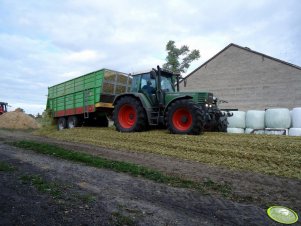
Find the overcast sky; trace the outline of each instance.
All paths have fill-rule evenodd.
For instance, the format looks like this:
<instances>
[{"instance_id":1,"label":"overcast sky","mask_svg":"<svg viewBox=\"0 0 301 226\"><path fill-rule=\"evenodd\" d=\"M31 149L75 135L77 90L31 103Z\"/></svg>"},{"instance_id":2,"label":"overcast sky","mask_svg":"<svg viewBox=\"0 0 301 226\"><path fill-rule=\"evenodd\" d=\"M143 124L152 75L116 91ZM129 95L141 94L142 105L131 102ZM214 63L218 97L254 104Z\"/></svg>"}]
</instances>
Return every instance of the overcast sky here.
<instances>
[{"instance_id":1,"label":"overcast sky","mask_svg":"<svg viewBox=\"0 0 301 226\"><path fill-rule=\"evenodd\" d=\"M161 0L64 0L0 0L0 101L8 102L13 108L21 107L28 113L34 114L41 113L45 108L47 91L47 87L98 69L107 68L128 73L148 69L164 63L166 55L165 46L169 40L175 40L177 47L186 44L192 49L200 49L201 58L189 68L188 73L229 44L234 43L297 65L301 66L301 0L254 0L250 1L240 0Z\"/></svg>"}]
</instances>

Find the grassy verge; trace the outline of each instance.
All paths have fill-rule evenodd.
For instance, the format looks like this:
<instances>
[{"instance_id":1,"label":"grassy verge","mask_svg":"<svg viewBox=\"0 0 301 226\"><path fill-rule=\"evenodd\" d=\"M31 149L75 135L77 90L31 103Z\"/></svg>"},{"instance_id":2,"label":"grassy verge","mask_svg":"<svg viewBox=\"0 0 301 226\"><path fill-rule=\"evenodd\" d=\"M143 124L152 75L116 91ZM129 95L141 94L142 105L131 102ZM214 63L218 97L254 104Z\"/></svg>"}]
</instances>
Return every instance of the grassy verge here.
<instances>
[{"instance_id":1,"label":"grassy verge","mask_svg":"<svg viewBox=\"0 0 301 226\"><path fill-rule=\"evenodd\" d=\"M37 175L22 175L20 178L23 183L28 183L34 187L39 191L45 193L47 193L51 195L55 198L61 196L62 192L60 187L58 184L44 180L41 176Z\"/></svg>"},{"instance_id":2,"label":"grassy verge","mask_svg":"<svg viewBox=\"0 0 301 226\"><path fill-rule=\"evenodd\" d=\"M0 165L0 171L8 172L16 170L16 168L10 164L9 164L5 162L2 162L1 160Z\"/></svg>"},{"instance_id":3,"label":"grassy verge","mask_svg":"<svg viewBox=\"0 0 301 226\"><path fill-rule=\"evenodd\" d=\"M128 216L126 216L118 212L112 212L110 222L111 220L111 224L115 226L125 226L123 225L130 226L135 226L136 224L132 218Z\"/></svg>"},{"instance_id":4,"label":"grassy verge","mask_svg":"<svg viewBox=\"0 0 301 226\"><path fill-rule=\"evenodd\" d=\"M233 134L217 133L208 133L198 136L174 135L169 133L165 130L154 130L138 133L122 133L116 132L114 128L85 128L67 129L60 132L50 128L43 130L44 129L34 132L37 134L62 140L90 144L112 149L159 154L173 157L206 163L206 164L223 166L237 170L244 170L285 177L301 179L301 141L300 137L295 137L271 135Z\"/></svg>"},{"instance_id":5,"label":"grassy verge","mask_svg":"<svg viewBox=\"0 0 301 226\"><path fill-rule=\"evenodd\" d=\"M89 166L100 168L104 168L112 170L129 174L133 176L139 176L156 182L161 183L167 184L175 187L188 188L200 191L203 193L214 192L221 194L226 197L231 195L231 188L229 184L222 183L218 183L214 182L209 179L201 183L195 182L190 180L186 180L178 177L170 176L164 174L159 171L154 170L140 165L119 161L114 161L84 153L77 152L65 149L58 146L30 141L20 141L18 142L9 143L12 145L20 148L32 150L38 153L45 154L72 161L77 162L83 163Z\"/></svg>"},{"instance_id":6,"label":"grassy verge","mask_svg":"<svg viewBox=\"0 0 301 226\"><path fill-rule=\"evenodd\" d=\"M91 203L95 201L95 196L89 193L75 192L70 190L71 188L70 186L56 181L48 181L44 179L44 178L37 174L24 174L19 177L19 179L23 182L21 183L27 184L32 186L40 192L43 193L51 195L54 199L66 200L73 201L75 204L78 200L82 203L87 204Z\"/></svg>"}]
</instances>

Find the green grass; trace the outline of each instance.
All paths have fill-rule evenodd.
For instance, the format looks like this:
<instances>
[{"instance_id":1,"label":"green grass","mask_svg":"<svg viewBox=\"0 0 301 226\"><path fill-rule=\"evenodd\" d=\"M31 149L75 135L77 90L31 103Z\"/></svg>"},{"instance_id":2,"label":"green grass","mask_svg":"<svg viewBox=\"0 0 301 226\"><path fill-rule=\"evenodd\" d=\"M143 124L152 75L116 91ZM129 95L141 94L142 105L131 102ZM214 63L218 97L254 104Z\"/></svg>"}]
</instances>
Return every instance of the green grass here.
<instances>
[{"instance_id":1,"label":"green grass","mask_svg":"<svg viewBox=\"0 0 301 226\"><path fill-rule=\"evenodd\" d=\"M47 193L51 195L55 198L59 197L62 193L61 189L59 185L53 182L49 182L43 179L41 176L37 175L22 175L20 178L23 183L28 183L33 186L39 191L45 193Z\"/></svg>"},{"instance_id":2,"label":"green grass","mask_svg":"<svg viewBox=\"0 0 301 226\"><path fill-rule=\"evenodd\" d=\"M84 203L90 203L95 201L96 199L96 197L94 195L90 194L78 194L76 197Z\"/></svg>"},{"instance_id":3,"label":"green grass","mask_svg":"<svg viewBox=\"0 0 301 226\"><path fill-rule=\"evenodd\" d=\"M113 126L108 128L84 128L68 129L61 131L57 131L53 128L44 129L39 130L34 134L55 138L61 140L90 144L96 145L102 147L120 150L158 154L205 163L210 165L221 166L237 170L243 170L257 172L272 175L301 179L301 137L296 137L269 135L243 134L209 133L205 133L199 136L178 135L170 134L165 130L154 130L138 133L122 133L115 131Z\"/></svg>"},{"instance_id":4,"label":"green grass","mask_svg":"<svg viewBox=\"0 0 301 226\"><path fill-rule=\"evenodd\" d=\"M76 162L83 163L89 166L100 168L104 168L120 172L129 174L133 176L139 176L156 182L161 183L167 184L175 187L188 188L192 189L197 190L203 193L207 193L213 191L221 194L226 197L231 195L231 188L229 184L223 183L217 183L210 180L207 180L202 183L195 182L190 180L183 179L178 177L170 176L166 175L159 171L154 170L140 165L119 161L109 160L101 157L95 156L88 154L65 149L58 146L30 141L20 141L18 142L9 143L12 145L21 148L35 151L35 152L53 156L63 159L70 160Z\"/></svg>"},{"instance_id":5,"label":"green grass","mask_svg":"<svg viewBox=\"0 0 301 226\"><path fill-rule=\"evenodd\" d=\"M126 216L118 212L112 212L110 222L111 220L111 225L118 226L135 226L136 224L132 218L128 216Z\"/></svg>"},{"instance_id":6,"label":"green grass","mask_svg":"<svg viewBox=\"0 0 301 226\"><path fill-rule=\"evenodd\" d=\"M0 165L0 171L9 172L16 170L16 168L12 165L5 162L2 162L1 160Z\"/></svg>"}]
</instances>

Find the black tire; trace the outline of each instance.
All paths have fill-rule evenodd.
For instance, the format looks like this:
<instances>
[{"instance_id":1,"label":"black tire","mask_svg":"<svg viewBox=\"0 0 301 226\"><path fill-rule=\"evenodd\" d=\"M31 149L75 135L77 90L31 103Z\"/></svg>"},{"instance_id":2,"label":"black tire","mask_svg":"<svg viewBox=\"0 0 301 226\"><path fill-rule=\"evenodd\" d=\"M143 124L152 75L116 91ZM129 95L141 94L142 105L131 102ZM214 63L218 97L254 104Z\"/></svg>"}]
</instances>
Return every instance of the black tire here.
<instances>
[{"instance_id":1,"label":"black tire","mask_svg":"<svg viewBox=\"0 0 301 226\"><path fill-rule=\"evenodd\" d=\"M114 108L113 115L113 120L117 131L124 132L138 132L146 130L148 125L147 121L147 117L144 109L140 102L140 101L133 97L129 96L125 96L120 99L117 103Z\"/></svg>"},{"instance_id":2,"label":"black tire","mask_svg":"<svg viewBox=\"0 0 301 226\"><path fill-rule=\"evenodd\" d=\"M220 117L217 123L217 132L227 132L228 123L227 118L228 117Z\"/></svg>"},{"instance_id":3,"label":"black tire","mask_svg":"<svg viewBox=\"0 0 301 226\"><path fill-rule=\"evenodd\" d=\"M71 129L79 126L79 118L76 116L69 116L67 121L67 125L69 129L70 128Z\"/></svg>"},{"instance_id":4,"label":"black tire","mask_svg":"<svg viewBox=\"0 0 301 226\"><path fill-rule=\"evenodd\" d=\"M67 126L66 118L64 117L60 117L58 120L57 124L57 128L58 130L62 130L66 128Z\"/></svg>"},{"instance_id":5,"label":"black tire","mask_svg":"<svg viewBox=\"0 0 301 226\"><path fill-rule=\"evenodd\" d=\"M200 135L203 131L204 123L204 113L201 107L192 101L190 100L184 99L180 99L182 100L178 100L173 103L168 107L165 119L167 129L171 132L169 133L178 134Z\"/></svg>"}]
</instances>

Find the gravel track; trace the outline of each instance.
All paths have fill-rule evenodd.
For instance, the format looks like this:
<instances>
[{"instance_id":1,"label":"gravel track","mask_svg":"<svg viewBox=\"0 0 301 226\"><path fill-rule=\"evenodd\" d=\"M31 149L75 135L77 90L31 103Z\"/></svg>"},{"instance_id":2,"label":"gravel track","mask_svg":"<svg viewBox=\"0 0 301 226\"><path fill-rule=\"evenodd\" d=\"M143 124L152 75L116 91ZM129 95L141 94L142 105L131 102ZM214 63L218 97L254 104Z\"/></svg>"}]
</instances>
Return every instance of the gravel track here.
<instances>
[{"instance_id":1,"label":"gravel track","mask_svg":"<svg viewBox=\"0 0 301 226\"><path fill-rule=\"evenodd\" d=\"M22 132L15 132L0 130L0 161L9 163L18 169L11 172L0 172L0 206L1 210L0 219L0 225L27 225L31 224L46 225L117 225L116 221L127 219L135 225L278 225L266 216L264 203L268 200L274 200L270 203L286 205L300 213L300 192L301 188L300 181L245 172L237 172L222 168L210 166L203 164L150 154L145 154L105 149L93 146L66 142L35 136ZM56 144L74 150L81 151L111 159L136 163L162 171L169 174L200 181L208 177L215 181L225 181L231 184L238 198L234 202L215 195L203 195L197 192L186 189L180 189L104 169L98 169L62 160L9 146L2 141L25 140L27 139ZM64 190L62 197L58 199L37 191L34 187L21 182L19 177L25 174L41 175L46 181L54 181L67 186ZM94 201L86 203L75 198L75 194L86 194L94 197Z\"/></svg>"}]
</instances>

